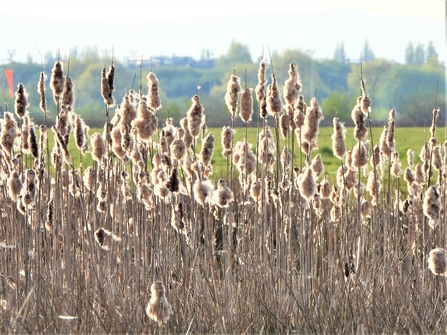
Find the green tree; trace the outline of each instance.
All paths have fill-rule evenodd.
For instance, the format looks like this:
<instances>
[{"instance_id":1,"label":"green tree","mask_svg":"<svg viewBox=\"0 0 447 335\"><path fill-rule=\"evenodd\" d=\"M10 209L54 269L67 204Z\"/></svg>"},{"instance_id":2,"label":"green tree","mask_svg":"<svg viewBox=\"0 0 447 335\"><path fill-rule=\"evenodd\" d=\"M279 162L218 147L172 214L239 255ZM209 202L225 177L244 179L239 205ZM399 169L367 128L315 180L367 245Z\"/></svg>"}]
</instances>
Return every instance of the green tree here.
<instances>
[{"instance_id":1,"label":"green tree","mask_svg":"<svg viewBox=\"0 0 447 335\"><path fill-rule=\"evenodd\" d=\"M380 119L385 116L388 111L389 113L388 100L385 105L383 105L384 101L378 97L378 95L384 85L390 80L388 75L393 66L390 62L383 58L379 58L369 62L363 66L363 78L365 82L367 92L368 92L372 100L372 108L374 112L374 120ZM351 71L348 76L348 84L351 94L355 94L357 97L361 95L360 80L361 80L360 73L360 66L354 63L351 67Z\"/></svg>"},{"instance_id":2,"label":"green tree","mask_svg":"<svg viewBox=\"0 0 447 335\"><path fill-rule=\"evenodd\" d=\"M424 65L425 61L424 46L420 43L419 42L415 49L414 56L414 64L418 66Z\"/></svg>"},{"instance_id":3,"label":"green tree","mask_svg":"<svg viewBox=\"0 0 447 335\"><path fill-rule=\"evenodd\" d=\"M327 97L321 100L321 107L327 117L324 118L331 122L332 122L332 118L335 114L339 117L341 121L346 122L350 125L352 124L351 117L351 112L356 103L358 95L353 95L346 92L334 91Z\"/></svg>"},{"instance_id":4,"label":"green tree","mask_svg":"<svg viewBox=\"0 0 447 335\"><path fill-rule=\"evenodd\" d=\"M426 53L426 59L427 63L429 62L431 58L434 58L437 62L438 58L438 54L435 49L434 43L431 41L429 41L427 46Z\"/></svg>"},{"instance_id":5,"label":"green tree","mask_svg":"<svg viewBox=\"0 0 447 335\"><path fill-rule=\"evenodd\" d=\"M363 66L363 78L365 82L366 86L368 92L373 93L378 91L383 83L384 78L392 66L390 62L383 58L379 58ZM348 76L348 85L351 90L354 90L360 93L360 66L357 64L352 64L351 67L351 71Z\"/></svg>"},{"instance_id":6,"label":"green tree","mask_svg":"<svg viewBox=\"0 0 447 335\"><path fill-rule=\"evenodd\" d=\"M407 65L414 65L415 61L415 53L413 45L411 42L409 42L406 48L405 53L405 61Z\"/></svg>"},{"instance_id":7,"label":"green tree","mask_svg":"<svg viewBox=\"0 0 447 335\"><path fill-rule=\"evenodd\" d=\"M203 60L208 60L212 59L213 53L213 52L208 49L202 48L201 52L201 56L200 59Z\"/></svg>"},{"instance_id":8,"label":"green tree","mask_svg":"<svg viewBox=\"0 0 447 335\"><path fill-rule=\"evenodd\" d=\"M399 79L396 101L396 124L404 126L429 126L431 123L432 111L434 107L436 92L436 87L439 82L438 98L436 107L440 107L441 111L445 111L446 106L445 103L445 78L444 69L423 67L417 68L403 65L401 66L395 66L389 71L384 79L384 84L377 93L377 98L372 97L373 101L380 100L383 108L391 109L394 100L395 84L396 75ZM438 124L442 124L445 120L445 115L441 112L438 118Z\"/></svg>"},{"instance_id":9,"label":"green tree","mask_svg":"<svg viewBox=\"0 0 447 335\"><path fill-rule=\"evenodd\" d=\"M333 59L326 60L317 61L317 72L319 77L321 81L325 83L330 91L336 90L343 91L347 91L348 89L347 77L351 70L351 67L349 63L342 63Z\"/></svg>"},{"instance_id":10,"label":"green tree","mask_svg":"<svg viewBox=\"0 0 447 335\"><path fill-rule=\"evenodd\" d=\"M368 40L366 40L364 44L360 59L364 62L368 62L374 60L375 58L375 56L369 44Z\"/></svg>"},{"instance_id":11,"label":"green tree","mask_svg":"<svg viewBox=\"0 0 447 335\"><path fill-rule=\"evenodd\" d=\"M252 58L248 46L240 43L233 40L230 45L227 54L222 56L218 58L217 63L218 66L222 66L231 67L235 65L240 64L253 63Z\"/></svg>"},{"instance_id":12,"label":"green tree","mask_svg":"<svg viewBox=\"0 0 447 335\"><path fill-rule=\"evenodd\" d=\"M334 53L334 60L335 60L342 63L346 62L346 55L344 47L344 42L340 42L339 44L338 42Z\"/></svg>"}]
</instances>

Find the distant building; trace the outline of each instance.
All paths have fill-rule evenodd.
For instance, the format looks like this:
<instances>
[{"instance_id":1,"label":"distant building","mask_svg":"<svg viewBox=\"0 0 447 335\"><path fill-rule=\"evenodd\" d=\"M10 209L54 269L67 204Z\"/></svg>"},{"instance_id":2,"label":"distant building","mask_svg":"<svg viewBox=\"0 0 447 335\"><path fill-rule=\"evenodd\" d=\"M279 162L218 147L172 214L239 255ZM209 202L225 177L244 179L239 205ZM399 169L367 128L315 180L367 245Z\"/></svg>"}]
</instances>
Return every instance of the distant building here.
<instances>
[{"instance_id":1,"label":"distant building","mask_svg":"<svg viewBox=\"0 0 447 335\"><path fill-rule=\"evenodd\" d=\"M189 56L177 56L175 55L171 57L165 56L151 56L147 57L135 56L131 56L125 57L124 62L125 66L129 68L138 68L142 65L146 67L165 66L171 65L178 66L187 66L195 68L209 68L214 67L215 61L214 59L206 59L196 60Z\"/></svg>"}]
</instances>

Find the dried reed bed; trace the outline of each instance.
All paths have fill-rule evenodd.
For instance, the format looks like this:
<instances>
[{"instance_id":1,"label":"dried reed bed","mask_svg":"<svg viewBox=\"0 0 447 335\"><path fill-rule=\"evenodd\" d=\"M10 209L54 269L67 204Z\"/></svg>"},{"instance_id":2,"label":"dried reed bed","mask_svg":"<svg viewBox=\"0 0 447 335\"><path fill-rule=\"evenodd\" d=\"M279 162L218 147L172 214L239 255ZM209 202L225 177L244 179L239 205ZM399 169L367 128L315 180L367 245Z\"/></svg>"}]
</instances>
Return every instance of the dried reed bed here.
<instances>
[{"instance_id":1,"label":"dried reed bed","mask_svg":"<svg viewBox=\"0 0 447 335\"><path fill-rule=\"evenodd\" d=\"M292 63L282 96L273 72L268 87L265 62L261 61L255 98L259 101L258 143L233 142L233 122L238 110L243 121L249 124L253 110L253 89L241 86L235 73L230 77L226 99L232 125L222 129L222 153L214 150L215 134L206 131L206 108L195 94L183 120L158 120L157 110L161 108L158 79L152 71L147 75L148 87L129 92L116 107L114 116L109 121L109 110L116 102L113 95L116 72L113 63L97 77L105 104L105 131L88 137L88 125L72 110L76 82L65 74L59 59L53 67L50 86L55 104L47 104L43 72L38 85L42 110L52 125L50 132L41 124L38 141L28 110L27 93L22 84L17 87L15 113L6 112L1 120L0 183L0 333L125 333L129 332L204 333L375 333L444 332L447 324L444 318L446 286L444 278L446 264L443 248L446 244L445 211L446 144L436 142L436 102L428 141L419 147L421 163L413 165L414 151L408 151L408 167L400 163L394 138L395 106L378 144L373 145L368 129L372 104L364 80L359 83L362 93L352 111L356 144L350 148L346 145L345 121L334 117L333 150L340 163L335 183L330 184L318 151L319 124L324 115L316 97L303 98L298 70ZM227 173L213 174L212 155L227 157ZM78 151L69 152L66 145L74 139ZM81 163L87 154L93 157L92 167ZM73 166L73 155L81 156L80 166ZM54 147L48 148L48 136L55 136ZM279 133L286 144L279 146Z\"/></svg>"}]
</instances>

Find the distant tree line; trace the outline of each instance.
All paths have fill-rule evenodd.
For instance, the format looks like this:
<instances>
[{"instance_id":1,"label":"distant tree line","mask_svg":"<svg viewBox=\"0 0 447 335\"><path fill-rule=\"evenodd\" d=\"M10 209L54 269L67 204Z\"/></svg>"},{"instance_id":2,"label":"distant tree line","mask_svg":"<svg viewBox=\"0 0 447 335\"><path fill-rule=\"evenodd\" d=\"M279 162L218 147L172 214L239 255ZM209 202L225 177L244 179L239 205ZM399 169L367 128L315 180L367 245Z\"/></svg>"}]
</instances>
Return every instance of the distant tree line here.
<instances>
[{"instance_id":1,"label":"distant tree line","mask_svg":"<svg viewBox=\"0 0 447 335\"><path fill-rule=\"evenodd\" d=\"M396 104L397 116L396 122L401 126L417 125L421 126L430 124L431 110L435 107L441 107L439 122L445 122L445 65L440 62L434 45L430 40L425 47L419 42L415 47L410 41L405 51L405 64L399 64L383 58L376 57L367 39L356 61L346 58L343 41L336 44L333 59L315 59L310 50L292 49L271 53L277 82L282 86L288 77L289 64L293 63L297 66L303 87L302 93L307 103L316 93L326 118L321 125L330 125L335 112L349 126L353 125L350 115L359 94L360 66L372 101L371 118L375 124L384 124L390 109ZM130 89L147 91L146 74L152 69L159 79L163 108L158 112L161 122L169 116L177 123L190 106L192 96L198 92L207 115L207 125L220 126L228 124L230 115L224 101L227 84L232 74L239 76L243 87L255 87L257 83L257 72L262 55L253 60L248 46L233 40L224 56L216 57L207 49L203 49L199 61L189 57L171 56L160 56L143 59L136 57L120 60L115 59L115 98L119 102ZM82 50L72 47L67 55L62 56L65 74L69 73L75 85L75 111L92 125L103 126L105 110L100 91L101 69L111 62L111 50L100 50L96 47L88 47ZM44 57L43 64L36 63L29 57L27 63L11 62L0 66L2 75L8 68L14 71L14 84L23 83L29 94L30 111L35 121L39 122L43 117L39 109L39 97L36 87L42 66L48 78L57 55L48 52ZM10 97L6 80L3 76L0 85L0 98L13 108L14 99ZM2 104L1 111L5 111L6 105ZM438 94L435 106L436 90Z\"/></svg>"}]
</instances>

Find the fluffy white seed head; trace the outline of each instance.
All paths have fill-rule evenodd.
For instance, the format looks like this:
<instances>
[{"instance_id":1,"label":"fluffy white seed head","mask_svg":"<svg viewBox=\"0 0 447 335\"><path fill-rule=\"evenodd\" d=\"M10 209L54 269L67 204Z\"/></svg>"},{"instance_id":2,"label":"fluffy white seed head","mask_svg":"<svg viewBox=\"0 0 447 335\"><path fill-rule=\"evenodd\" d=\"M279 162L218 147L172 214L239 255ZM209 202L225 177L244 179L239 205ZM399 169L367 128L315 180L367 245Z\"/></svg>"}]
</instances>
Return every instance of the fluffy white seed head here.
<instances>
[{"instance_id":1,"label":"fluffy white seed head","mask_svg":"<svg viewBox=\"0 0 447 335\"><path fill-rule=\"evenodd\" d=\"M445 276L446 275L447 267L447 261L445 256L445 252L443 249L437 248L432 250L431 250L429 254L428 263L429 268L433 274Z\"/></svg>"}]
</instances>

